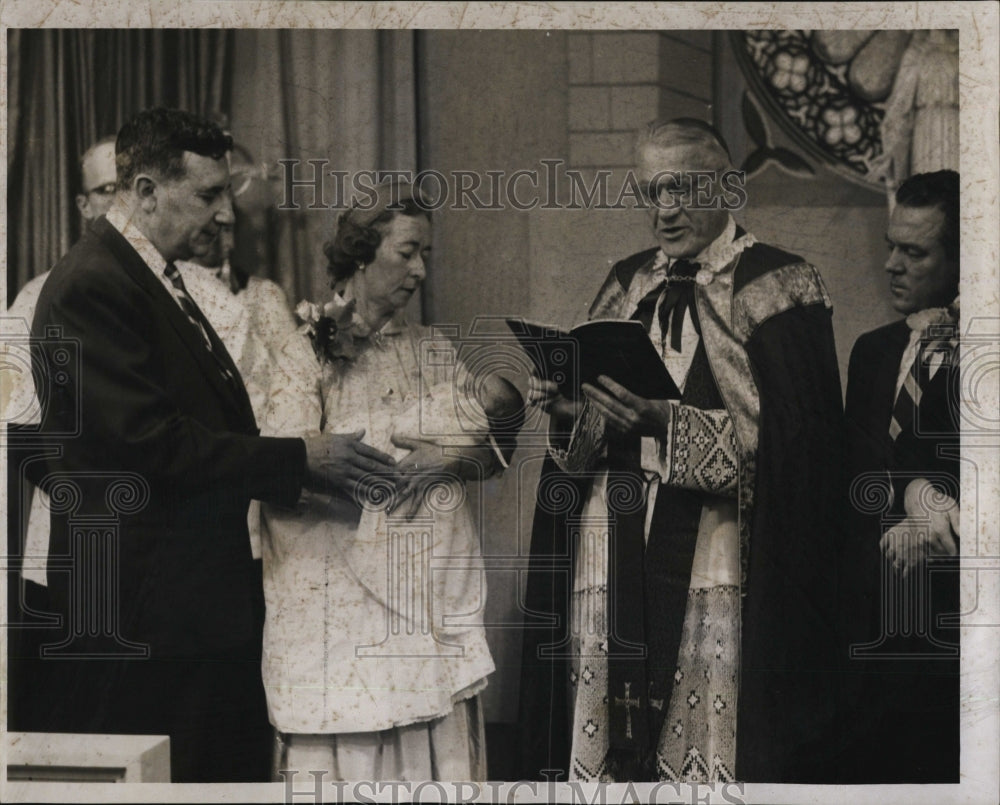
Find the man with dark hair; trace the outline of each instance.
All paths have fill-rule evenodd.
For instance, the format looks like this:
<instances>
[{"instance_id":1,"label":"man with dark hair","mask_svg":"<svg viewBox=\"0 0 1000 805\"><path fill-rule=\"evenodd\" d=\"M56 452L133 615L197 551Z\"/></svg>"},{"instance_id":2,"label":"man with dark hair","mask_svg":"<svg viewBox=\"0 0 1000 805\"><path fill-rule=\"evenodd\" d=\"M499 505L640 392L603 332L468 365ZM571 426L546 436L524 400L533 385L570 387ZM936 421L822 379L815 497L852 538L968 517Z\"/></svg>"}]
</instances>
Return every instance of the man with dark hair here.
<instances>
[{"instance_id":1,"label":"man with dark hair","mask_svg":"<svg viewBox=\"0 0 1000 805\"><path fill-rule=\"evenodd\" d=\"M158 108L141 113L125 123L119 131L116 142L116 163L118 188L127 193L140 171L153 171L166 180L182 179L187 172L186 153L209 158L217 162L223 159L232 148L232 138L212 122L178 110Z\"/></svg>"},{"instance_id":2,"label":"man with dark hair","mask_svg":"<svg viewBox=\"0 0 1000 805\"><path fill-rule=\"evenodd\" d=\"M898 189L886 236L890 251L886 265L893 308L905 318L858 337L851 354L846 400L850 497L850 542L844 553L850 581L844 607L853 668L867 678L867 694L854 697L846 742L856 753L842 765L853 773L848 782L959 782L959 632L957 622L946 623L945 616L959 613L958 547L959 543L959 369L957 358L959 311L959 175L948 170L911 176Z\"/></svg>"},{"instance_id":3,"label":"man with dark hair","mask_svg":"<svg viewBox=\"0 0 1000 805\"><path fill-rule=\"evenodd\" d=\"M658 245L615 264L590 309L590 317L640 320L681 393L679 400L642 399L607 377L584 387L584 400L566 401L552 382L533 378L528 399L550 412L550 454L539 484L527 593L521 705L526 776L562 775L590 781L687 781L822 782L828 755L824 740L832 722L834 552L842 407L829 300L817 270L801 258L758 242L732 220L724 190L734 187L728 150L719 134L704 121L679 119L651 124L637 144L637 175L648 191L650 221Z\"/></svg>"},{"instance_id":4,"label":"man with dark hair","mask_svg":"<svg viewBox=\"0 0 1000 805\"><path fill-rule=\"evenodd\" d=\"M304 488L353 495L371 472L391 472L392 459L360 442L361 434L294 439L260 438L247 392L224 345L189 294L174 262L208 254L221 226L233 221L227 152L231 140L216 127L186 112L158 109L141 113L121 129L117 140L118 190L112 207L56 265L39 298L32 334L44 344L34 370L42 411L42 432L61 448L40 484L67 505L53 507L48 570L50 595L69 632L63 644L49 647L51 731L170 735L173 782L268 780L269 732L260 673L260 601L247 534L247 511L251 498L292 505ZM67 344L78 346L78 360L66 361Z\"/></svg>"}]
</instances>

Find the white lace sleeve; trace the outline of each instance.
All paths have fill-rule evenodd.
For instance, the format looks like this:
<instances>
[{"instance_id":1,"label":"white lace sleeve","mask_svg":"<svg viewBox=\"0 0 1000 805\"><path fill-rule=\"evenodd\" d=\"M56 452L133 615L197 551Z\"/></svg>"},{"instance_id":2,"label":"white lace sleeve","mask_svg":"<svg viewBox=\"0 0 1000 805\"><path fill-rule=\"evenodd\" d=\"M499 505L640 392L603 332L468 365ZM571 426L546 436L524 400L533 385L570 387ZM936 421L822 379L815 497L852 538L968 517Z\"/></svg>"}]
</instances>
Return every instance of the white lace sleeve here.
<instances>
[{"instance_id":1,"label":"white lace sleeve","mask_svg":"<svg viewBox=\"0 0 1000 805\"><path fill-rule=\"evenodd\" d=\"M322 403L320 387L321 368L314 354L307 336L296 332L287 337L275 356L269 375L268 390L261 425L262 435L303 437L317 435L321 432L322 420Z\"/></svg>"}]
</instances>

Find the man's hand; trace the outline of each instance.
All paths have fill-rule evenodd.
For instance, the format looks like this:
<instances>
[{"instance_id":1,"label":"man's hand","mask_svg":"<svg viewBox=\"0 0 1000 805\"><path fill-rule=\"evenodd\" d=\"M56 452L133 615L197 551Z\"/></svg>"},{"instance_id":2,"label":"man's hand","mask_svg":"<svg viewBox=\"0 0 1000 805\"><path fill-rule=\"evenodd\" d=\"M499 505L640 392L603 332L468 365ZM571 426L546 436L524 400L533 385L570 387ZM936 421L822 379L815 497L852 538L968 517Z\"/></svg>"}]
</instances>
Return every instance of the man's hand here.
<instances>
[{"instance_id":1,"label":"man's hand","mask_svg":"<svg viewBox=\"0 0 1000 805\"><path fill-rule=\"evenodd\" d=\"M430 486L444 479L452 479L459 481L470 479L476 480L491 474L495 457L490 446L449 447L446 455L444 447L428 441L392 436L394 446L412 451L396 466L399 477L395 503L389 514L401 513L406 519L413 517L419 509Z\"/></svg>"},{"instance_id":2,"label":"man's hand","mask_svg":"<svg viewBox=\"0 0 1000 805\"><path fill-rule=\"evenodd\" d=\"M318 491L343 495L360 502L362 494L380 478L391 476L394 481L397 472L395 460L390 456L362 442L365 431L360 430L351 434L329 434L305 439L307 455L307 487Z\"/></svg>"},{"instance_id":3,"label":"man's hand","mask_svg":"<svg viewBox=\"0 0 1000 805\"><path fill-rule=\"evenodd\" d=\"M956 504L953 508L949 509L947 513L950 527L956 539L960 539L960 507Z\"/></svg>"},{"instance_id":4,"label":"man's hand","mask_svg":"<svg viewBox=\"0 0 1000 805\"><path fill-rule=\"evenodd\" d=\"M529 380L527 405L539 407L552 417L556 430L565 431L571 430L573 423L579 415L582 406L580 402L570 400L563 396L555 382L541 379L535 375L530 375Z\"/></svg>"},{"instance_id":5,"label":"man's hand","mask_svg":"<svg viewBox=\"0 0 1000 805\"><path fill-rule=\"evenodd\" d=\"M955 500L936 491L926 479L920 478L910 482L907 487L904 498L904 509L907 515L901 522L887 531L880 542L880 547L887 560L905 577L915 571L928 556L955 556L958 550L959 520L960 508ZM936 504L931 509L930 503Z\"/></svg>"},{"instance_id":6,"label":"man's hand","mask_svg":"<svg viewBox=\"0 0 1000 805\"><path fill-rule=\"evenodd\" d=\"M602 375L597 380L604 386L606 391L589 384L583 384L582 389L590 401L605 418L609 426L626 435L650 436L663 438L668 431L671 419L671 406L669 400L650 400L637 396L610 378Z\"/></svg>"}]
</instances>

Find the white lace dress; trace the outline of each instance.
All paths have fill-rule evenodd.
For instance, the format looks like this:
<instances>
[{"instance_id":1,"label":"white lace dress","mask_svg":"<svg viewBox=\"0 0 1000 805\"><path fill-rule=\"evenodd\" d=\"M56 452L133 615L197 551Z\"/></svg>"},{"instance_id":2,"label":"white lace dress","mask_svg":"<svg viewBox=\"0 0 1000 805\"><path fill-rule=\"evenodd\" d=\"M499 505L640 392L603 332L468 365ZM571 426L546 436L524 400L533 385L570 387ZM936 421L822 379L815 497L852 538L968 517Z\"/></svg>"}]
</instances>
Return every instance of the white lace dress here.
<instances>
[{"instance_id":1,"label":"white lace dress","mask_svg":"<svg viewBox=\"0 0 1000 805\"><path fill-rule=\"evenodd\" d=\"M391 730L441 719L483 689L494 667L483 628L486 587L478 538L461 481L442 479L413 518L403 520L373 506L363 511L351 502L305 493L294 511L266 507L263 547L266 618L263 652L263 673L271 722L281 734L344 735ZM400 458L408 452L391 446L393 433L449 444L480 443L487 438L485 415L479 405L459 392L449 343L421 327L386 328L353 360L320 365L306 336L296 333L282 347L273 376L264 433L290 435L367 431L363 441ZM383 770L382 779L404 779L406 771Z\"/></svg>"}]
</instances>

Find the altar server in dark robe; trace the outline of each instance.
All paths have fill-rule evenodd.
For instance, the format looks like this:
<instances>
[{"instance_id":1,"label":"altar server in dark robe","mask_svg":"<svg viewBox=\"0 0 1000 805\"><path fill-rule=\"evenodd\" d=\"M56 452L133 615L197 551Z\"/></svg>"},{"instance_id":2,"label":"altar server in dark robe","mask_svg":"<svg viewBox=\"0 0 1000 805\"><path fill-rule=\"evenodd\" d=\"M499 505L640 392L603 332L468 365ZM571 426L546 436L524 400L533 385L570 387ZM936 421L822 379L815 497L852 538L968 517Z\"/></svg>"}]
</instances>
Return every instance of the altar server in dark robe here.
<instances>
[{"instance_id":1,"label":"altar server in dark robe","mask_svg":"<svg viewBox=\"0 0 1000 805\"><path fill-rule=\"evenodd\" d=\"M906 317L860 336L851 353L846 400L850 518L845 558L843 614L848 627L851 679L862 678L864 683L846 698L844 781L863 783L959 783L959 571L958 567L960 487L959 257L959 175L952 170L913 175L898 188L886 236L890 251L885 265L894 310Z\"/></svg>"},{"instance_id":2,"label":"altar server in dark robe","mask_svg":"<svg viewBox=\"0 0 1000 805\"><path fill-rule=\"evenodd\" d=\"M796 782L823 781L834 702L834 547L843 409L828 297L818 271L800 257L759 242L735 223L728 209L746 199L721 136L702 120L680 119L651 124L637 144L637 176L648 192L650 219L658 246L615 263L590 309L590 317L640 320L681 393L680 400L643 400L605 377L576 401L564 400L552 383L534 379L529 395L550 414L550 453L538 487L527 594L521 694L524 776L598 781L713 780Z\"/></svg>"}]
</instances>

